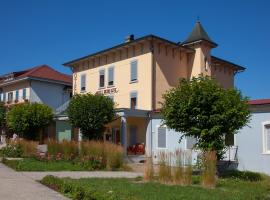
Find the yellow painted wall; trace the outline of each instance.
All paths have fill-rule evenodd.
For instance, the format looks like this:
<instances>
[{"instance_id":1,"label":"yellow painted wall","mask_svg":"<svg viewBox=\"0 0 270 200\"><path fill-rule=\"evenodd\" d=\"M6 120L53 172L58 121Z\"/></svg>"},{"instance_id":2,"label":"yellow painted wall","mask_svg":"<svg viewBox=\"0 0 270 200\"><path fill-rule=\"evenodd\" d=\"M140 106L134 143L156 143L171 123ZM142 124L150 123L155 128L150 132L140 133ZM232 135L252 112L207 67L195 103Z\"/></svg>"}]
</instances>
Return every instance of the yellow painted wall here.
<instances>
[{"instance_id":1,"label":"yellow painted wall","mask_svg":"<svg viewBox=\"0 0 270 200\"><path fill-rule=\"evenodd\" d=\"M160 105L162 104L158 103L163 101L162 96L166 91L178 85L180 78L187 78L188 74L188 60L187 55L182 49L181 54L179 49L177 50L167 46L158 46L157 44L153 46L156 48L154 49L155 67L155 86L154 91L155 101L155 105L154 109L158 109L162 106Z\"/></svg>"},{"instance_id":2,"label":"yellow painted wall","mask_svg":"<svg viewBox=\"0 0 270 200\"><path fill-rule=\"evenodd\" d=\"M130 108L130 92L137 91L137 109L151 110L151 81L151 54L150 52L138 55L140 53L136 53L138 56L132 56L130 51L128 52L123 51L121 54L122 59L120 59L120 54L118 51L114 56L117 61L109 64L105 64L103 60L99 61L95 61L95 64L91 63L90 67L86 70L82 67L77 71L73 74L74 85L74 89L75 93L80 93L81 79L81 74L86 74L86 92L95 93L100 90L99 85L99 72L101 69L105 69L105 88L113 88L108 86L108 68L114 65L114 85L118 92L113 94L115 103L117 108ZM136 59L138 63L138 81L135 83L130 83L130 63ZM107 62L110 62L112 60L112 56L107 57ZM95 65L100 62L101 66L97 66ZM139 51L139 46L135 51Z\"/></svg>"},{"instance_id":3,"label":"yellow painted wall","mask_svg":"<svg viewBox=\"0 0 270 200\"><path fill-rule=\"evenodd\" d=\"M223 65L219 66L212 66L211 70L212 74L212 77L218 81L222 87L226 88L230 88L234 87L234 71L231 67L227 66L222 66Z\"/></svg>"}]
</instances>

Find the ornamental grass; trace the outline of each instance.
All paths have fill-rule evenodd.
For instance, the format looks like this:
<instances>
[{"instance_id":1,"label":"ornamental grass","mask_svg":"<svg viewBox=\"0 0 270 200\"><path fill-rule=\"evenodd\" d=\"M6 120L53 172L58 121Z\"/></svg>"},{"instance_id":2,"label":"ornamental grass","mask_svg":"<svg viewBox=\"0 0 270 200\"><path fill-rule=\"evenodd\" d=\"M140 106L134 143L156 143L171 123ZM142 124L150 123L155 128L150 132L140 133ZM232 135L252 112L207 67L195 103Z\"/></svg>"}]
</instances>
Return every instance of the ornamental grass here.
<instances>
[{"instance_id":1,"label":"ornamental grass","mask_svg":"<svg viewBox=\"0 0 270 200\"><path fill-rule=\"evenodd\" d=\"M202 168L201 184L203 187L210 188L214 188L216 185L217 180L216 173L217 156L215 151L207 151L203 153L202 164L203 170Z\"/></svg>"},{"instance_id":2,"label":"ornamental grass","mask_svg":"<svg viewBox=\"0 0 270 200\"><path fill-rule=\"evenodd\" d=\"M154 174L153 161L151 156L148 156L147 155L146 160L144 164L144 180L147 181L152 181L154 176Z\"/></svg>"},{"instance_id":3,"label":"ornamental grass","mask_svg":"<svg viewBox=\"0 0 270 200\"><path fill-rule=\"evenodd\" d=\"M159 179L162 183L170 183L172 179L171 161L171 154L170 152L160 151L158 155L159 163L158 175Z\"/></svg>"},{"instance_id":4,"label":"ornamental grass","mask_svg":"<svg viewBox=\"0 0 270 200\"><path fill-rule=\"evenodd\" d=\"M34 141L24 140L25 139L20 139L16 142L19 143L17 144L21 146L23 154L22 153L22 157L32 157L36 155L37 151L38 142Z\"/></svg>"}]
</instances>

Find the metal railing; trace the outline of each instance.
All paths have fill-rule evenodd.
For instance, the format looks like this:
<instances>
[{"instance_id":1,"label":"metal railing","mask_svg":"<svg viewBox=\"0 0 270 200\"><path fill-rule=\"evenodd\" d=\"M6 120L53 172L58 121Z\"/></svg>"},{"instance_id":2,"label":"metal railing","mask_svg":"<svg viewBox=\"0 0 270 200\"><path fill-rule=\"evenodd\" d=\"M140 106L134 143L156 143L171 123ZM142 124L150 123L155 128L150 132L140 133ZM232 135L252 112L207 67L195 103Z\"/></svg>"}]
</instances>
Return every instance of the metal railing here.
<instances>
[{"instance_id":1,"label":"metal railing","mask_svg":"<svg viewBox=\"0 0 270 200\"><path fill-rule=\"evenodd\" d=\"M226 161L238 161L238 146L227 146L225 150L225 152L223 160Z\"/></svg>"}]
</instances>

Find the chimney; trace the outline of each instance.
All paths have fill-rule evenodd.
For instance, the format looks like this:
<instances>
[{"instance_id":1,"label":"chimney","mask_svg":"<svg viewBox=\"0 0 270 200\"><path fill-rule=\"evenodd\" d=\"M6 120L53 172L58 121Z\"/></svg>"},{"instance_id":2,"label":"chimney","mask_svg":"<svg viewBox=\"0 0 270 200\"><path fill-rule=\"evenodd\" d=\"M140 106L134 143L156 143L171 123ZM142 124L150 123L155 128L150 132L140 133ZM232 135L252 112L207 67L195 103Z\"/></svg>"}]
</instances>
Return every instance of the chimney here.
<instances>
[{"instance_id":1,"label":"chimney","mask_svg":"<svg viewBox=\"0 0 270 200\"><path fill-rule=\"evenodd\" d=\"M130 35L128 35L125 39L125 43L126 43L130 42L134 40L134 35L132 34Z\"/></svg>"}]
</instances>

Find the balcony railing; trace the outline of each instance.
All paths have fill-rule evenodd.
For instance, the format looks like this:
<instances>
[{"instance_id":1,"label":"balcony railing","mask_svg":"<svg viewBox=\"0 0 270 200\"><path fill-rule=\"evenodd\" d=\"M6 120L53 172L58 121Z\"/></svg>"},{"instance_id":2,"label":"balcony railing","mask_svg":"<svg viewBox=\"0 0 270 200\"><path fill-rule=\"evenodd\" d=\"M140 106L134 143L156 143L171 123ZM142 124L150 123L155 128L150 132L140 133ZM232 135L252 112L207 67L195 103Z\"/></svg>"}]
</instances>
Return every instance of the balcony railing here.
<instances>
[{"instance_id":1,"label":"balcony railing","mask_svg":"<svg viewBox=\"0 0 270 200\"><path fill-rule=\"evenodd\" d=\"M5 103L5 105L11 105L19 103L24 103L29 102L29 97L28 96L24 97L20 96L22 97L17 98L19 99L14 98L16 99L6 99L5 101L1 100L1 102Z\"/></svg>"},{"instance_id":2,"label":"balcony railing","mask_svg":"<svg viewBox=\"0 0 270 200\"><path fill-rule=\"evenodd\" d=\"M226 161L238 161L238 146L227 146L225 150L226 150L224 156L223 160Z\"/></svg>"}]
</instances>

